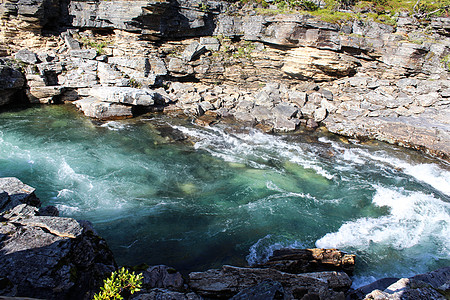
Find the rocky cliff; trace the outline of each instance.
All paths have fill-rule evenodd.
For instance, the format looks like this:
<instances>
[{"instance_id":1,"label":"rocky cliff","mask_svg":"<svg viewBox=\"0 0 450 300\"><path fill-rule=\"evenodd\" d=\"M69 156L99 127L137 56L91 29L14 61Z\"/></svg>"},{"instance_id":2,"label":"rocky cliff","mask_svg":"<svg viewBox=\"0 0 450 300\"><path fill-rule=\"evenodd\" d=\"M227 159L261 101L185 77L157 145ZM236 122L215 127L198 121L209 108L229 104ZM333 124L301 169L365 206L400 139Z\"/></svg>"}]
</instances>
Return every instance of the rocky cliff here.
<instances>
[{"instance_id":1,"label":"rocky cliff","mask_svg":"<svg viewBox=\"0 0 450 300\"><path fill-rule=\"evenodd\" d=\"M132 116L143 111L180 111L198 118L198 124L210 124L230 115L239 121L259 125L266 131L292 131L302 124L312 127L323 124L332 132L356 138L372 138L422 150L447 159L450 153L449 99L450 95L448 60L450 53L450 19L446 17L419 20L404 13L394 15L395 25L390 25L362 16L326 22L317 17L298 12L281 13L274 9L262 9L251 2L245 5L223 1L138 1L116 0L111 1L49 0L26 1L4 0L0 5L0 55L4 56L2 67L1 104L17 99L14 93L23 88L23 78L11 65L11 59L19 62L26 79L26 94L31 103L56 103L72 100L86 115L101 119Z\"/></svg>"}]
</instances>

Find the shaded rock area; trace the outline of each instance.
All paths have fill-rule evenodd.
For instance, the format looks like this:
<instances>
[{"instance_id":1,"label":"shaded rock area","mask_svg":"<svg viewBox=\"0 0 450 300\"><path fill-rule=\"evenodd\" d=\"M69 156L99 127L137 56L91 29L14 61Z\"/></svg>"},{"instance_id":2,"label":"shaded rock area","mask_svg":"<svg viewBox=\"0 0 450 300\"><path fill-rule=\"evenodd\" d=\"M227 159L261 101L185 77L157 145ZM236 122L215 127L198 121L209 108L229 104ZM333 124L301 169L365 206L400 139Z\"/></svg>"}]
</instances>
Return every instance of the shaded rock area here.
<instances>
[{"instance_id":1,"label":"shaded rock area","mask_svg":"<svg viewBox=\"0 0 450 300\"><path fill-rule=\"evenodd\" d=\"M25 84L25 79L22 73L18 69L17 67L12 66L8 66L4 60L0 59L0 107L4 105L16 102L22 98L20 93L23 93L23 89Z\"/></svg>"},{"instance_id":2,"label":"shaded rock area","mask_svg":"<svg viewBox=\"0 0 450 300\"><path fill-rule=\"evenodd\" d=\"M40 206L40 202L34 193L34 189L15 178L0 178L0 198L2 202L0 217L1 222L0 229L0 295L20 297L33 297L43 299L90 299L106 277L116 268L114 258L105 241L99 237L88 221L79 221L69 218L56 217L57 211L55 207L47 207L39 209L35 206Z\"/></svg>"}]
</instances>

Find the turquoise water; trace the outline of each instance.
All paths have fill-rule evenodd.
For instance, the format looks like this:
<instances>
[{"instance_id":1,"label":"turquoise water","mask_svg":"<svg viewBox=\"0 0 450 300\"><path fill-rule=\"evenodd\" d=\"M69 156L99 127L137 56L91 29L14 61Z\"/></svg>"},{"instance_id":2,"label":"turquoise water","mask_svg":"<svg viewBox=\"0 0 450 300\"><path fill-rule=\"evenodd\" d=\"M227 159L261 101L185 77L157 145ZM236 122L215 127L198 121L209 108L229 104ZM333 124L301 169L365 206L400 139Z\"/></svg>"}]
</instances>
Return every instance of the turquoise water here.
<instances>
[{"instance_id":1,"label":"turquoise water","mask_svg":"<svg viewBox=\"0 0 450 300\"><path fill-rule=\"evenodd\" d=\"M45 205L57 205L62 215L91 221L97 230L108 242L120 264L132 265L140 263L170 265L184 272L201 270L226 264L245 265L265 260L274 249L282 247L334 247L357 254L356 285L385 276L406 276L450 265L450 168L447 163L426 157L420 153L374 142L364 145L348 143L333 135L307 132L288 135L269 135L253 130L241 130L236 126L197 127L188 120L167 118L161 115L148 115L137 119L102 123L86 118L69 106L42 106L19 111L0 113L0 176L15 176L37 189L37 193ZM182 133L189 139L177 142Z\"/></svg>"}]
</instances>

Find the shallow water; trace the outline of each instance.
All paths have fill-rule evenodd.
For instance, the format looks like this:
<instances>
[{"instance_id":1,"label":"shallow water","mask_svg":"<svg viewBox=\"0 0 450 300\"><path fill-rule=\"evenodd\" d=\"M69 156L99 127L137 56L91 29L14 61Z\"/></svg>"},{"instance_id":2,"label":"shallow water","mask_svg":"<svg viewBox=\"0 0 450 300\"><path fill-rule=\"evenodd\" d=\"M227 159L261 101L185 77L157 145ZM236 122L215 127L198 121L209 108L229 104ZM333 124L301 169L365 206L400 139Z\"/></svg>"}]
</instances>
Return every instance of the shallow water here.
<instances>
[{"instance_id":1,"label":"shallow water","mask_svg":"<svg viewBox=\"0 0 450 300\"><path fill-rule=\"evenodd\" d=\"M37 189L37 193L45 205L57 205L62 215L91 221L97 230L108 242L120 264L167 264L186 272L228 264L245 265L265 260L275 248L287 247L334 247L357 254L357 269L354 278L355 287L376 278L390 276L405 276L428 271L450 264L450 168L447 163L426 157L420 153L374 142L364 145L344 143L336 136L311 132L286 135L269 135L253 130L231 130L229 126L206 128L198 127L185 120L173 120L157 115L130 120L101 123L91 121L68 106L45 106L0 114L0 176L14 176ZM178 137L181 130L192 142L174 142L169 136Z\"/></svg>"}]
</instances>

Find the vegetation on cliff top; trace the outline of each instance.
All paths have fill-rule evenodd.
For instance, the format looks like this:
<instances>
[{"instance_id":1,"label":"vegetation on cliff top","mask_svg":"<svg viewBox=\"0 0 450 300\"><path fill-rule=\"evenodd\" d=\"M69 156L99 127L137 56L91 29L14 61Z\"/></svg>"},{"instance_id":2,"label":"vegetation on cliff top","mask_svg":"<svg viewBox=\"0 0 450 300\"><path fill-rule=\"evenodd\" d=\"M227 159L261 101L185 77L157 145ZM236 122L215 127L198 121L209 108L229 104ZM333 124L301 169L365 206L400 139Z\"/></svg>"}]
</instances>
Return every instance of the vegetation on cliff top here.
<instances>
[{"instance_id":1,"label":"vegetation on cliff top","mask_svg":"<svg viewBox=\"0 0 450 300\"><path fill-rule=\"evenodd\" d=\"M422 20L425 20L433 16L448 16L450 12L450 0L347 0L250 0L239 0L243 3L253 2L260 4L259 12L263 14L270 14L296 12L304 12L318 17L324 21L340 23L354 19L371 19L375 21L391 25L395 25L395 19L400 13L410 15Z\"/></svg>"}]
</instances>

